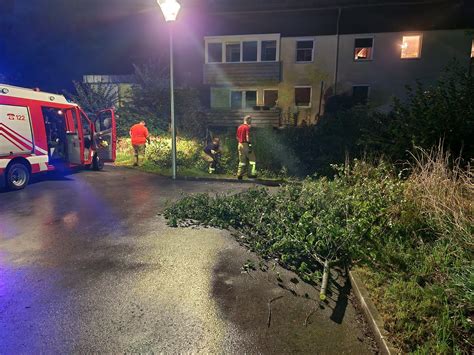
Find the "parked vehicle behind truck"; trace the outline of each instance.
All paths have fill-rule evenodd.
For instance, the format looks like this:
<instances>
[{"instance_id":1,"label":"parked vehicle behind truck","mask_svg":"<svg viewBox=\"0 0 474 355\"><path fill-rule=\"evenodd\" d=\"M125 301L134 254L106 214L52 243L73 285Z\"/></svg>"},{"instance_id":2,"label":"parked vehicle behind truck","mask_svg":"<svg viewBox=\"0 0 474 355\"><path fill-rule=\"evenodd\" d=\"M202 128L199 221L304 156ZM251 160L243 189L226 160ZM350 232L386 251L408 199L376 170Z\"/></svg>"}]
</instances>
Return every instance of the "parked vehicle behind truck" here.
<instances>
[{"instance_id":1,"label":"parked vehicle behind truck","mask_svg":"<svg viewBox=\"0 0 474 355\"><path fill-rule=\"evenodd\" d=\"M89 116L76 104L70 102L62 95L47 93L8 85L0 84L0 185L5 184L7 188L17 190L25 188L32 174L56 170L68 169L78 167L92 168L96 170L102 170L104 162L114 162L116 155L116 130L115 115L113 109L104 110Z\"/></svg>"}]
</instances>

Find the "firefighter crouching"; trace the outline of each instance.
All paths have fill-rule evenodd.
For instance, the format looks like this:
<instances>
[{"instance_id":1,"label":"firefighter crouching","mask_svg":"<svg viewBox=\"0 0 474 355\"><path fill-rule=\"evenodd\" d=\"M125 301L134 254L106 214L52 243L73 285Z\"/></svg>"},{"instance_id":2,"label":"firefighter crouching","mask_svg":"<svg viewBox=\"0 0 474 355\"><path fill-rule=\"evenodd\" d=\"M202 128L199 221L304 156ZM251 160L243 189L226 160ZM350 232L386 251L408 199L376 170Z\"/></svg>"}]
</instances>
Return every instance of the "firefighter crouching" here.
<instances>
[{"instance_id":1,"label":"firefighter crouching","mask_svg":"<svg viewBox=\"0 0 474 355\"><path fill-rule=\"evenodd\" d=\"M221 155L220 143L220 139L216 137L215 137L210 144L209 144L204 148L203 153L202 155L204 160L209 163L209 166L208 170L209 174L211 174L215 173L220 161Z\"/></svg>"},{"instance_id":2,"label":"firefighter crouching","mask_svg":"<svg viewBox=\"0 0 474 355\"><path fill-rule=\"evenodd\" d=\"M238 147L239 163L238 168L237 177L240 181L246 171L249 178L256 178L256 161L255 154L252 149L250 133L251 121L251 116L245 116L244 119L243 124L240 125L237 130L236 136L238 143Z\"/></svg>"}]
</instances>

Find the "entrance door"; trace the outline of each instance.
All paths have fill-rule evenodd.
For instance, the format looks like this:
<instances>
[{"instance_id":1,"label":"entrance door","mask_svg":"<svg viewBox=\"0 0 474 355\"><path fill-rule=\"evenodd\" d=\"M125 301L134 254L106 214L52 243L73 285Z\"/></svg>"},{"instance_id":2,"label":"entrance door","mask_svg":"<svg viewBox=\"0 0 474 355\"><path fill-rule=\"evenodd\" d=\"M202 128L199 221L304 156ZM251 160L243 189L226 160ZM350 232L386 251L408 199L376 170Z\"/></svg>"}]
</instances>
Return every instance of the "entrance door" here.
<instances>
[{"instance_id":1,"label":"entrance door","mask_svg":"<svg viewBox=\"0 0 474 355\"><path fill-rule=\"evenodd\" d=\"M94 139L98 154L100 159L104 162L111 162L115 161L116 155L116 124L114 111L111 109L107 109L109 110L104 110L97 113L94 123L95 129L95 134Z\"/></svg>"}]
</instances>

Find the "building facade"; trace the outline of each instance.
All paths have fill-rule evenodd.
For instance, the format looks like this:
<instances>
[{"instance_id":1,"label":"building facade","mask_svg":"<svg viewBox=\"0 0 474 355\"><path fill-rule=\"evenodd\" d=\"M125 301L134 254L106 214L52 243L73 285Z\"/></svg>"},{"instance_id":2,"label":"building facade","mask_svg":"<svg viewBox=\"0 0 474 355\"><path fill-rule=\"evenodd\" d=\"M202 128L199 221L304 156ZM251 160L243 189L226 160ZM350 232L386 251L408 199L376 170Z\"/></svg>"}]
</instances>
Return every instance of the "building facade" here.
<instances>
[{"instance_id":1,"label":"building facade","mask_svg":"<svg viewBox=\"0 0 474 355\"><path fill-rule=\"evenodd\" d=\"M130 97L133 83L134 84L135 80L133 75L83 75L83 83L89 85L92 89L105 88L108 95L110 95L112 101L116 103L117 107L121 107Z\"/></svg>"},{"instance_id":2,"label":"building facade","mask_svg":"<svg viewBox=\"0 0 474 355\"><path fill-rule=\"evenodd\" d=\"M454 65L454 60L467 72L472 65L474 54L474 42L472 33L462 29L411 31L364 33L357 34L284 36L279 33L217 36L204 37L204 60L203 81L209 90L211 117L211 123L222 125L233 125L242 115L249 113L255 116L257 125L297 125L314 124L324 112L326 103L334 96L345 96L355 103L365 104L369 103L371 107L382 110L389 110L394 97L405 98L406 86L420 82L427 85L434 83L446 67Z\"/></svg>"}]
</instances>

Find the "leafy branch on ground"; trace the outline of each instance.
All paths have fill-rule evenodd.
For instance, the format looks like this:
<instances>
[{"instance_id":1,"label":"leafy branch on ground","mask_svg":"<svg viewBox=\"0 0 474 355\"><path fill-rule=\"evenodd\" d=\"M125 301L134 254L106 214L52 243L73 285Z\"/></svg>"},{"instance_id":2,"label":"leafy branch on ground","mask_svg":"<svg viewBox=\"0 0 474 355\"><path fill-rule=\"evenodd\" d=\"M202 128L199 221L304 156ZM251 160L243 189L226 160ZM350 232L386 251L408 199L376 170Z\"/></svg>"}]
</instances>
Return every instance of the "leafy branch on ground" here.
<instances>
[{"instance_id":1,"label":"leafy branch on ground","mask_svg":"<svg viewBox=\"0 0 474 355\"><path fill-rule=\"evenodd\" d=\"M272 192L262 188L253 188L239 194L210 196L206 194L187 196L166 210L165 215L171 225L179 225L183 222L237 230L240 236L239 241L264 258L277 258L282 265L298 274L308 282L321 283L321 260L337 260L344 265L362 267L366 272L367 280L395 343L404 351L447 353L468 353L472 349L474 289L473 270L473 208L474 193L471 170L452 166L446 154L419 152L417 163L407 181L396 175L390 165L381 162L375 165L355 160L351 166L338 166L335 178L306 179L302 184L290 184Z\"/></svg>"}]
</instances>

